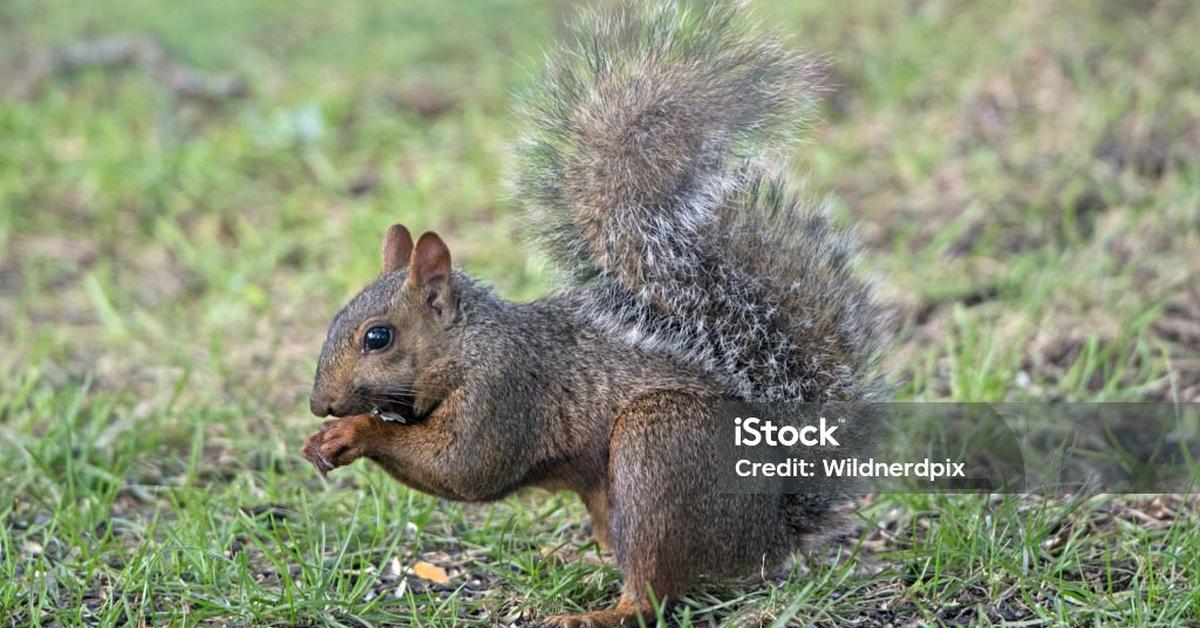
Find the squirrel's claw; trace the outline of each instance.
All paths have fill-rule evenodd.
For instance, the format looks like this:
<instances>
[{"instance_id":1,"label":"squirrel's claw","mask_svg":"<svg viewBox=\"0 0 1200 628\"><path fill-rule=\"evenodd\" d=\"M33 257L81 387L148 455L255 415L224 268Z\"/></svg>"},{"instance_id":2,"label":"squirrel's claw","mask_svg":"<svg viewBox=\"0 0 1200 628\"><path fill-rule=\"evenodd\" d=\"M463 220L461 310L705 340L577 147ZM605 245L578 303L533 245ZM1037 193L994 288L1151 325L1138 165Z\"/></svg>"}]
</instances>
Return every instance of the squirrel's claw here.
<instances>
[{"instance_id":1,"label":"squirrel's claw","mask_svg":"<svg viewBox=\"0 0 1200 628\"><path fill-rule=\"evenodd\" d=\"M322 477L326 477L328 472L335 467L323 456L318 451L312 461L316 469L321 473Z\"/></svg>"},{"instance_id":2,"label":"squirrel's claw","mask_svg":"<svg viewBox=\"0 0 1200 628\"><path fill-rule=\"evenodd\" d=\"M320 448L321 442L323 439L324 429L308 437L302 450L302 456L313 465L324 478L331 469L335 466L321 453Z\"/></svg>"}]
</instances>

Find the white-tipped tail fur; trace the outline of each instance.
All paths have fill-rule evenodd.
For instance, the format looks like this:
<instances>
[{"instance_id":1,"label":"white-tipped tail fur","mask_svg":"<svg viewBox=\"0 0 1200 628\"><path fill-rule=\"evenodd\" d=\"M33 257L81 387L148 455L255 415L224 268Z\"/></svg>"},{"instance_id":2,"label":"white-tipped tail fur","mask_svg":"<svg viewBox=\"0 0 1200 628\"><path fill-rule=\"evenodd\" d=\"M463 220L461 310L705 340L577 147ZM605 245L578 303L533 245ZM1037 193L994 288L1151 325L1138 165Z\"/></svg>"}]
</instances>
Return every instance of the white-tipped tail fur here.
<instances>
[{"instance_id":1,"label":"white-tipped tail fur","mask_svg":"<svg viewBox=\"0 0 1200 628\"><path fill-rule=\"evenodd\" d=\"M750 400L844 400L874 398L883 391L875 364L884 325L867 286L852 274L853 243L846 234L831 227L823 210L808 208L781 177L767 173L762 164L779 160L794 139L814 97L813 77L821 64L789 51L779 40L748 27L739 7L721 3L679 5L670 2L652 8L639 6L585 19L575 29L575 46L550 55L544 79L524 102L523 113L531 128L521 145L513 191L529 209L538 240L559 265L578 281L580 313L614 337L648 350L662 352L720 375L735 395Z\"/></svg>"}]
</instances>

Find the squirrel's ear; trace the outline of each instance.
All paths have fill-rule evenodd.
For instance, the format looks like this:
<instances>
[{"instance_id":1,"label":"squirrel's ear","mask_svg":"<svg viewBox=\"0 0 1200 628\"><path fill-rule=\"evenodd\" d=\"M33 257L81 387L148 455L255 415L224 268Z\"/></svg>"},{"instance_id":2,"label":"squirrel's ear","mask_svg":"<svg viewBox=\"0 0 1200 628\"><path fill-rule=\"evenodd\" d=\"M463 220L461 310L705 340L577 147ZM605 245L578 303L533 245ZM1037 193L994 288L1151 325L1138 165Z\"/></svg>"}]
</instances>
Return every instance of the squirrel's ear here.
<instances>
[{"instance_id":1,"label":"squirrel's ear","mask_svg":"<svg viewBox=\"0 0 1200 628\"><path fill-rule=\"evenodd\" d=\"M386 231L382 246L382 274L388 274L404 268L408 265L414 246L411 234L403 225L394 224Z\"/></svg>"},{"instance_id":2,"label":"squirrel's ear","mask_svg":"<svg viewBox=\"0 0 1200 628\"><path fill-rule=\"evenodd\" d=\"M426 232L420 237L412 251L407 282L410 287L425 291L426 303L440 316L452 311L454 305L451 281L451 257L448 247L435 232Z\"/></svg>"}]
</instances>

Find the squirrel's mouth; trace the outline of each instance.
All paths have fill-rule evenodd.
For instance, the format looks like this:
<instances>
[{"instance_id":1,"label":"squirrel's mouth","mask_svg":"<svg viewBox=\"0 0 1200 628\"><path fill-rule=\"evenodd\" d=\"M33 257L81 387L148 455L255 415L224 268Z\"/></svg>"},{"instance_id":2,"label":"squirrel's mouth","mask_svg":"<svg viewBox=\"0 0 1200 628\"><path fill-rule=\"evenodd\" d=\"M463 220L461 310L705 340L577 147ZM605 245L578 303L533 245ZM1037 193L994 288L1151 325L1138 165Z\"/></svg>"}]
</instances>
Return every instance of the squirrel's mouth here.
<instances>
[{"instance_id":1,"label":"squirrel's mouth","mask_svg":"<svg viewBox=\"0 0 1200 628\"><path fill-rule=\"evenodd\" d=\"M418 422L427 415L418 415L415 410L415 395L408 394L404 395L397 395L389 397L387 401L373 407L370 413L374 416L388 422L394 422L403 425L408 425Z\"/></svg>"}]
</instances>

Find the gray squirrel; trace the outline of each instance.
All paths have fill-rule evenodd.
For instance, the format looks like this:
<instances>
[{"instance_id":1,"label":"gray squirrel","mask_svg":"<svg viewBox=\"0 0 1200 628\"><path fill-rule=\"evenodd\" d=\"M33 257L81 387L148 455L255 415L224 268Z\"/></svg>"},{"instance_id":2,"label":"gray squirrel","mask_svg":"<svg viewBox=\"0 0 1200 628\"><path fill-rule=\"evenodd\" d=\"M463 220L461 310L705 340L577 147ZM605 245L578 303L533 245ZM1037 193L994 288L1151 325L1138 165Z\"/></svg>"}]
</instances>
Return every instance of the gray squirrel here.
<instances>
[{"instance_id":1,"label":"gray squirrel","mask_svg":"<svg viewBox=\"0 0 1200 628\"><path fill-rule=\"evenodd\" d=\"M432 231L414 241L406 227L393 225L384 236L381 275L335 316L322 351L310 402L314 415L331 417L305 443L304 454L323 473L364 456L410 487L451 500L494 501L526 486L577 492L591 515L593 533L602 547L612 550L625 582L614 609L545 618L546 626L629 625L654 614L654 601L675 601L701 575L717 577L751 573L785 562L805 541L834 528L841 501L828 495L723 494L714 487L722 401L869 401L886 399L888 389L877 365L888 327L868 285L853 273L854 241L790 187L778 166L813 99L817 64L748 24L741 8L725 4L667 5L629 7L585 17L574 27L575 43L550 55L543 79L522 102L522 117L531 126L519 145L513 197L529 211L524 226L567 279L562 291L531 303L511 303L451 266L449 247Z\"/></svg>"}]
</instances>

